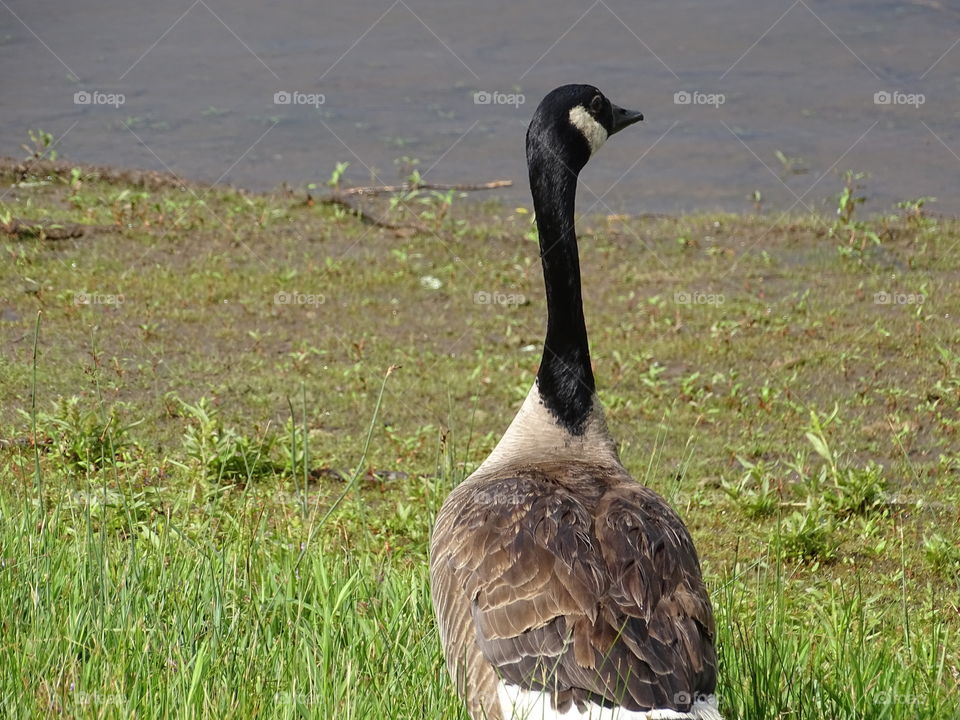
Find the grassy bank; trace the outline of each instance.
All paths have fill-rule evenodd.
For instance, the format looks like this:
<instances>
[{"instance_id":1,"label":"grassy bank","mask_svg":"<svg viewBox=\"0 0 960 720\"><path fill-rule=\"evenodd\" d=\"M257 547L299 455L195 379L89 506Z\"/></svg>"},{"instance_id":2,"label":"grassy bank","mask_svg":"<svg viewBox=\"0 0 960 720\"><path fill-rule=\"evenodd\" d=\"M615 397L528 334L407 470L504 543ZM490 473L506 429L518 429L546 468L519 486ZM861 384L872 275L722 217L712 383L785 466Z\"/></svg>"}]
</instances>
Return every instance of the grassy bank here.
<instances>
[{"instance_id":1,"label":"grassy bank","mask_svg":"<svg viewBox=\"0 0 960 720\"><path fill-rule=\"evenodd\" d=\"M426 547L433 516L448 491L489 453L533 380L543 326L542 282L529 212L422 191L369 207L366 223L338 205L292 193L258 195L183 185L160 177L110 177L87 170L23 173L8 165L2 170L0 330L0 704L6 717L463 717L442 666L427 590ZM960 225L911 207L865 222L842 196L839 218L707 215L676 218L585 217L580 226L587 316L600 392L626 467L677 506L697 542L718 615L722 707L731 718L944 718L960 708L960 525Z\"/></svg>"}]
</instances>

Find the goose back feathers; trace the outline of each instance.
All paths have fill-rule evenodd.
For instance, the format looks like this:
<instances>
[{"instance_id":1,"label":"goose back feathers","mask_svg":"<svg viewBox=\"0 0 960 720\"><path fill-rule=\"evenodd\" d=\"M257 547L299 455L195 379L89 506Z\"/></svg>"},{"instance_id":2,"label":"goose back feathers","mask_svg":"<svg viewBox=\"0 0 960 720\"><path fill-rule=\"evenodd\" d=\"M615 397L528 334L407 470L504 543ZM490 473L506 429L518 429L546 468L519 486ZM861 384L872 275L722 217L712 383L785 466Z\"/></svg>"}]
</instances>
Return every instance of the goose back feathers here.
<instances>
[{"instance_id":1,"label":"goose back feathers","mask_svg":"<svg viewBox=\"0 0 960 720\"><path fill-rule=\"evenodd\" d=\"M679 518L657 494L635 482L622 468L566 463L516 467L509 475L470 478L453 492L439 516L435 533L446 541L433 560L434 594L446 658L474 718L507 719L500 702L501 685L548 692L558 713L593 705L635 711L666 708L688 713L698 697L712 693L716 683L716 658L713 648L714 623L691 538Z\"/></svg>"}]
</instances>

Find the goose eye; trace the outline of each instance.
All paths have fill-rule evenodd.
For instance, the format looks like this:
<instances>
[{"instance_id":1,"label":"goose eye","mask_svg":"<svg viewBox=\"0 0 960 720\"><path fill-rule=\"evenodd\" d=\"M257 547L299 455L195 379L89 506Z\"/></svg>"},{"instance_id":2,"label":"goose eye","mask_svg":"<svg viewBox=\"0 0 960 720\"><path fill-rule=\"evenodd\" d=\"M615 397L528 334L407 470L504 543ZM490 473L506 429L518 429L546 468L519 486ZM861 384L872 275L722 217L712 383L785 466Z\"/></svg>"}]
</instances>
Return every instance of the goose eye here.
<instances>
[{"instance_id":1,"label":"goose eye","mask_svg":"<svg viewBox=\"0 0 960 720\"><path fill-rule=\"evenodd\" d=\"M603 99L601 95L597 95L592 98L590 105L590 108L593 113L599 113L603 106Z\"/></svg>"}]
</instances>

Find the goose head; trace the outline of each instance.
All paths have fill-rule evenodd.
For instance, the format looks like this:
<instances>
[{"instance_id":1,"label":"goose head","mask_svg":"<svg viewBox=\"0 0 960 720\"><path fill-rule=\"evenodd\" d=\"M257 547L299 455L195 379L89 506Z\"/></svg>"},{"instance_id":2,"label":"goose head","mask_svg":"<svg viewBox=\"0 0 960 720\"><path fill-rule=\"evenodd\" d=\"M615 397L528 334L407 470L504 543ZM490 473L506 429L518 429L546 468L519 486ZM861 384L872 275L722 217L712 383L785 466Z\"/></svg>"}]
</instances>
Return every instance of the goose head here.
<instances>
[{"instance_id":1,"label":"goose head","mask_svg":"<svg viewBox=\"0 0 960 720\"><path fill-rule=\"evenodd\" d=\"M530 164L545 160L556 160L575 173L579 173L591 156L599 149L609 136L636 122L644 120L641 112L621 108L614 104L598 89L591 85L572 84L558 87L544 97L534 114L527 132L527 157Z\"/></svg>"}]
</instances>

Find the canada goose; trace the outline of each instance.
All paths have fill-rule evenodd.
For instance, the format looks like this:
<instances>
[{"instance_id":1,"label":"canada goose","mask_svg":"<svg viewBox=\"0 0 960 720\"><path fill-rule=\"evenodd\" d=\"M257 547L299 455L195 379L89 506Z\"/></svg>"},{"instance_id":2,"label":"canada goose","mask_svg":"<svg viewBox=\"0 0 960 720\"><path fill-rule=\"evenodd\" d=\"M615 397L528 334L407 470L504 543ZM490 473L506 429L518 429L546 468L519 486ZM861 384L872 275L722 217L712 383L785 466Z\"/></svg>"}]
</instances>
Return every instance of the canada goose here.
<instances>
[{"instance_id":1,"label":"canada goose","mask_svg":"<svg viewBox=\"0 0 960 720\"><path fill-rule=\"evenodd\" d=\"M446 664L473 720L587 720L721 719L715 701L716 665L713 616L693 542L681 519L660 496L631 478L621 463L596 396L583 311L574 211L578 173L607 137L642 119L641 113L618 108L592 85L566 85L550 92L535 111L526 136L528 170L537 221L548 311L543 355L534 386L497 446L480 467L448 496L438 515L431 543L431 588Z\"/></svg>"}]
</instances>

